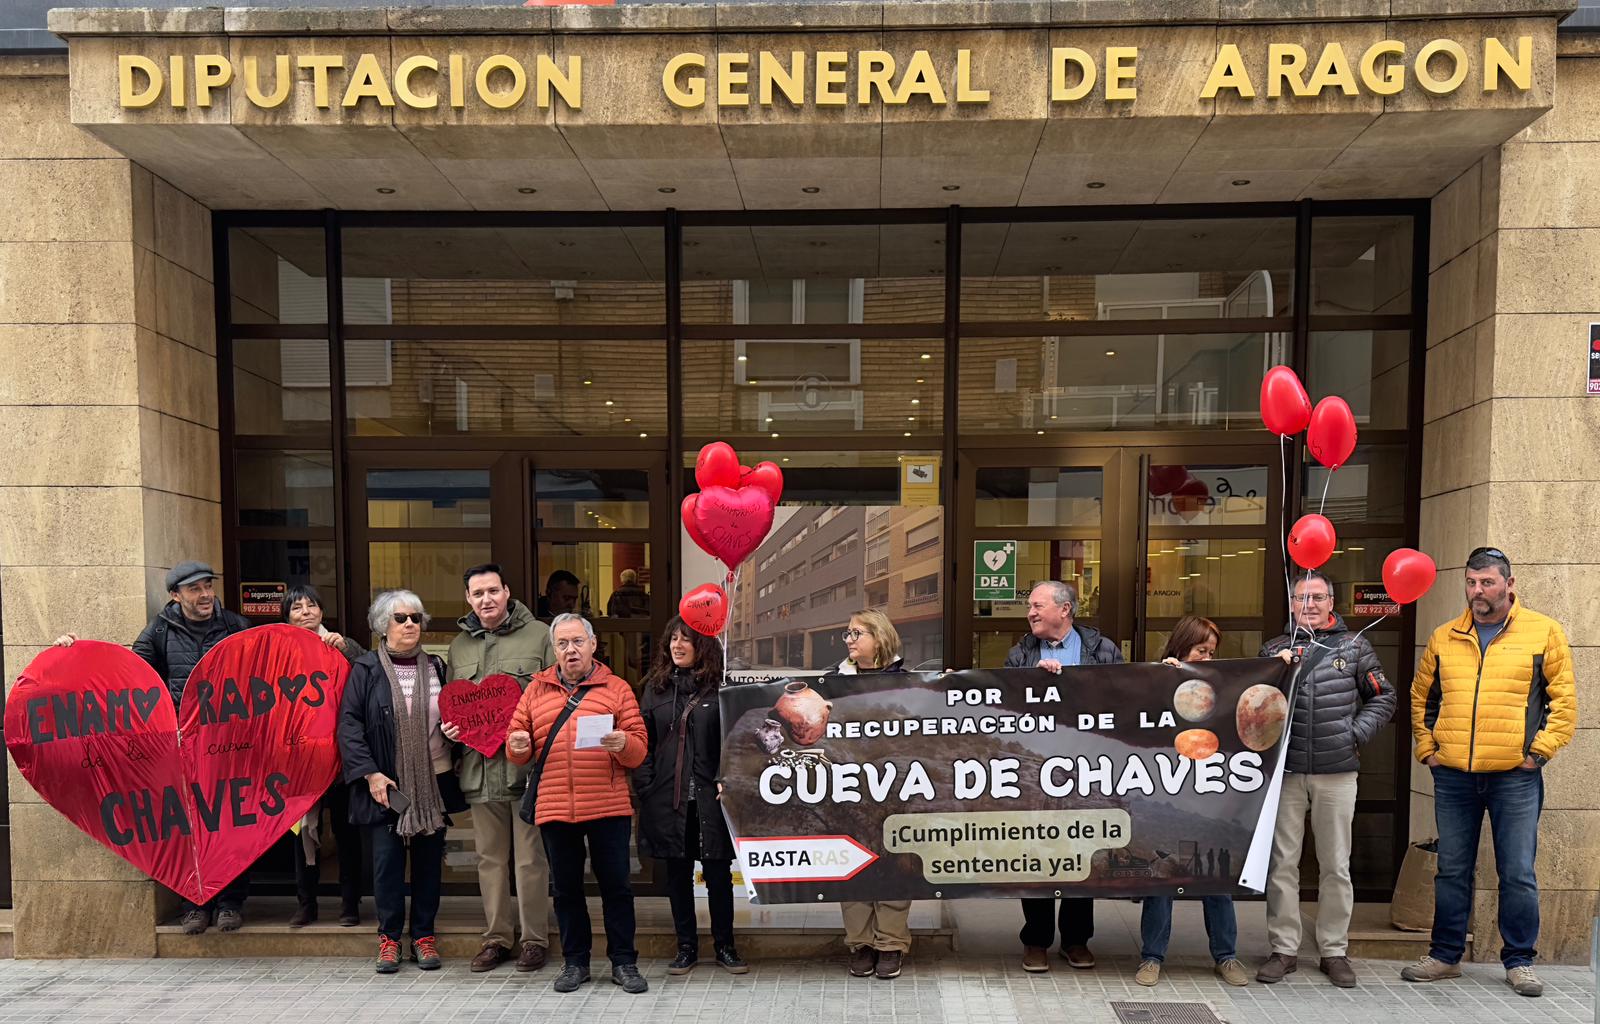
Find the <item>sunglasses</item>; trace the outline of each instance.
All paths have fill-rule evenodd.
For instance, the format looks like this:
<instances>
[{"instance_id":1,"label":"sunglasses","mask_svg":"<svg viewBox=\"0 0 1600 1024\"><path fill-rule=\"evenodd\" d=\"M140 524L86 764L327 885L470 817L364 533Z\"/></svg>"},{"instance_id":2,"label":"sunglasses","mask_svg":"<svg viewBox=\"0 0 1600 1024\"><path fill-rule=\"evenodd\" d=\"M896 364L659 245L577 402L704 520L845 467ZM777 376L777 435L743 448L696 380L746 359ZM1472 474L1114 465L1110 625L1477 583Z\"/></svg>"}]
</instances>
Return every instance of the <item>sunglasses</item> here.
<instances>
[{"instance_id":1,"label":"sunglasses","mask_svg":"<svg viewBox=\"0 0 1600 1024\"><path fill-rule=\"evenodd\" d=\"M423 624L423 615L420 613L393 613L392 617L394 622L402 625L413 622L419 625Z\"/></svg>"},{"instance_id":2,"label":"sunglasses","mask_svg":"<svg viewBox=\"0 0 1600 1024\"><path fill-rule=\"evenodd\" d=\"M1468 556L1468 562L1481 556L1484 556L1504 562L1509 571L1510 563L1508 556L1504 552L1497 548L1493 547L1477 547Z\"/></svg>"}]
</instances>

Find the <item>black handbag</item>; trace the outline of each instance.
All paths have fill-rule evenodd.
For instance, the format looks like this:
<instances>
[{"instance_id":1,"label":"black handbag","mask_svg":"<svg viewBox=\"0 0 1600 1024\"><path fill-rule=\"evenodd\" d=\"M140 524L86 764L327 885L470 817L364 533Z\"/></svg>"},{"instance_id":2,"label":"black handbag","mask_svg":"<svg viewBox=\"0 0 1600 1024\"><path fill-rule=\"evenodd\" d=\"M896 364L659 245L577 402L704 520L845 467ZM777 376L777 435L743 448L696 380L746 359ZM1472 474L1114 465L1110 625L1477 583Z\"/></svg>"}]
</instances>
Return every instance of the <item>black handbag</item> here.
<instances>
[{"instance_id":1,"label":"black handbag","mask_svg":"<svg viewBox=\"0 0 1600 1024\"><path fill-rule=\"evenodd\" d=\"M527 824L535 824L536 814L537 792L544 765L553 747L556 738L587 692L589 688L581 685L576 687L553 724L544 746L530 773L519 811L519 817Z\"/></svg>"}]
</instances>

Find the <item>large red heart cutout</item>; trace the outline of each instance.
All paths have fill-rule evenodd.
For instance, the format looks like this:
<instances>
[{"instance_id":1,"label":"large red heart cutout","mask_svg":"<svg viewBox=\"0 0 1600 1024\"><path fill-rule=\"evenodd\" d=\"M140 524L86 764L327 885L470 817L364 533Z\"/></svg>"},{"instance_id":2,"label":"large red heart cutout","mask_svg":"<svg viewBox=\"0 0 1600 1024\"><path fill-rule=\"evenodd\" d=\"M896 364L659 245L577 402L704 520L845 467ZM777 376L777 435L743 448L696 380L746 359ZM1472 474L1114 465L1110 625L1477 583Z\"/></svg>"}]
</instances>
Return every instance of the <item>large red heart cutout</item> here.
<instances>
[{"instance_id":1,"label":"large red heart cutout","mask_svg":"<svg viewBox=\"0 0 1600 1024\"><path fill-rule=\"evenodd\" d=\"M460 728L459 741L487 757L493 757L505 742L510 721L525 688L515 677L505 674L493 674L478 683L468 679L454 680L442 688L439 697L440 722L454 724Z\"/></svg>"},{"instance_id":2,"label":"large red heart cutout","mask_svg":"<svg viewBox=\"0 0 1600 1024\"><path fill-rule=\"evenodd\" d=\"M735 568L758 547L772 527L775 506L767 492L759 487L749 487L736 490L713 486L701 491L693 510L694 521L709 550L731 570Z\"/></svg>"},{"instance_id":3,"label":"large red heart cutout","mask_svg":"<svg viewBox=\"0 0 1600 1024\"><path fill-rule=\"evenodd\" d=\"M117 645L88 640L43 652L26 667L8 696L5 711L6 745L22 774L41 796L76 826L145 873L196 904L206 902L253 863L322 797L340 771L335 730L348 664L309 630L274 624L231 635L209 651L187 680L181 714L175 712L163 681L138 656Z\"/></svg>"}]
</instances>

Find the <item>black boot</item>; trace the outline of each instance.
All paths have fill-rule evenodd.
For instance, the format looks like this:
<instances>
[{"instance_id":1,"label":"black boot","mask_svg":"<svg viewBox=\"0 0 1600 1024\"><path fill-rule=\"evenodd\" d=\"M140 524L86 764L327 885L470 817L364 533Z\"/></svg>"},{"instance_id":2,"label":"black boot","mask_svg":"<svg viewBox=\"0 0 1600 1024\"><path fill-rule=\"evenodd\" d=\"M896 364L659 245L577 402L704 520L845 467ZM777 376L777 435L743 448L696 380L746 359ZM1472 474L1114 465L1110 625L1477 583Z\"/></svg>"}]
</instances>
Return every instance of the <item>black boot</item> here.
<instances>
[{"instance_id":1,"label":"black boot","mask_svg":"<svg viewBox=\"0 0 1600 1024\"><path fill-rule=\"evenodd\" d=\"M688 974L698 962L698 946L681 943L676 956L669 964L667 970L670 975L681 975Z\"/></svg>"},{"instance_id":2,"label":"black boot","mask_svg":"<svg viewBox=\"0 0 1600 1024\"><path fill-rule=\"evenodd\" d=\"M731 974L747 974L750 969L732 944L717 946L715 952L716 962Z\"/></svg>"}]
</instances>

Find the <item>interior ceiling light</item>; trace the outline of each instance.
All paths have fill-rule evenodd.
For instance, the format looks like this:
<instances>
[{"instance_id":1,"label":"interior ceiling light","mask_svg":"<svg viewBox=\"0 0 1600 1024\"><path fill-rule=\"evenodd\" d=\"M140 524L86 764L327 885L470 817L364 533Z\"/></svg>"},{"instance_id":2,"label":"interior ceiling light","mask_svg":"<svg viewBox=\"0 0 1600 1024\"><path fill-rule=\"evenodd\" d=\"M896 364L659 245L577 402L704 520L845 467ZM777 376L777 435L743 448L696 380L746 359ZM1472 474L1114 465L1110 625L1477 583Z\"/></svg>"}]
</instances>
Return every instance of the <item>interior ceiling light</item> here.
<instances>
[{"instance_id":1,"label":"interior ceiling light","mask_svg":"<svg viewBox=\"0 0 1600 1024\"><path fill-rule=\"evenodd\" d=\"M1108 357L1113 357L1117 354L1115 349L1107 349L1104 354Z\"/></svg>"}]
</instances>

